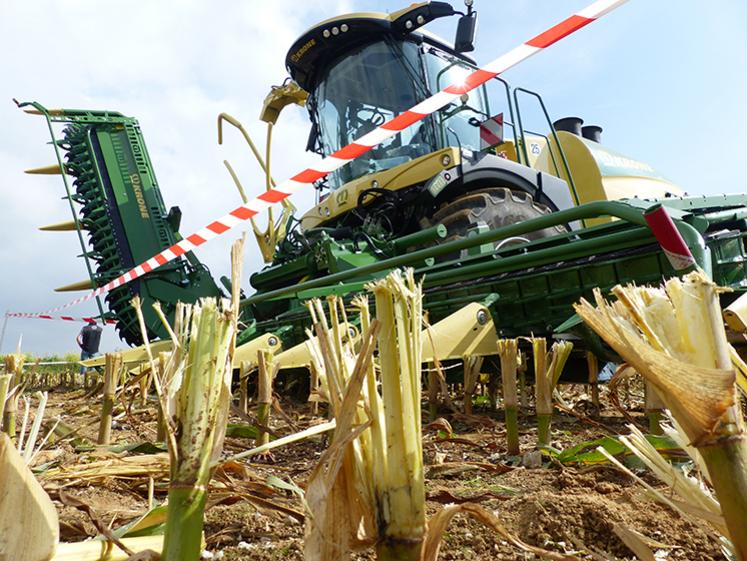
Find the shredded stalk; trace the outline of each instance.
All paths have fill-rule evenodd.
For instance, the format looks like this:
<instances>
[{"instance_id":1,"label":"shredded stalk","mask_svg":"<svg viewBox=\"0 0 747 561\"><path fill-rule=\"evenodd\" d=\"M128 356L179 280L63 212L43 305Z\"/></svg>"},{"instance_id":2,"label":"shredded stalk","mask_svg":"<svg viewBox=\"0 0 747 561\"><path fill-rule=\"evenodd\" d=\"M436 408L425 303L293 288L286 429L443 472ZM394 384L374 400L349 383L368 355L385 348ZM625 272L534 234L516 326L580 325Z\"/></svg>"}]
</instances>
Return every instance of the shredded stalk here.
<instances>
[{"instance_id":1,"label":"shredded stalk","mask_svg":"<svg viewBox=\"0 0 747 561\"><path fill-rule=\"evenodd\" d=\"M118 353L107 353L105 357L105 368L103 386L103 397L101 418L98 436L98 444L109 444L111 437L112 413L113 413L117 383L120 377L122 366L122 355Z\"/></svg>"},{"instance_id":2,"label":"shredded stalk","mask_svg":"<svg viewBox=\"0 0 747 561\"><path fill-rule=\"evenodd\" d=\"M578 313L621 357L653 385L665 405L703 459L722 510L736 557L741 561L747 560L747 534L744 530L744 521L747 517L747 441L737 399L736 377L718 300L719 289L699 270L681 278L670 279L662 288L626 286L612 289L619 301L610 304L596 291L596 307L583 299L576 307Z\"/></svg>"}]
</instances>

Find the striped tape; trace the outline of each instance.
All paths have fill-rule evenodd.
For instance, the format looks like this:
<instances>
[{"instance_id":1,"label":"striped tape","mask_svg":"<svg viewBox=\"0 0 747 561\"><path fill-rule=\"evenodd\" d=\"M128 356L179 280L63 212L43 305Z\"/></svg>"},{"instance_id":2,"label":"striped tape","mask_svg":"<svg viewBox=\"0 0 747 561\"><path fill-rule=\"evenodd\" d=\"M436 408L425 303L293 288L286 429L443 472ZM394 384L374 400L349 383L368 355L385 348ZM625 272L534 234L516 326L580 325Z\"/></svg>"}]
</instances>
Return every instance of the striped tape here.
<instances>
[{"instance_id":1,"label":"striped tape","mask_svg":"<svg viewBox=\"0 0 747 561\"><path fill-rule=\"evenodd\" d=\"M385 140L393 136L502 73L627 2L629 0L598 0L591 5L471 73L460 83L449 86L325 158L314 165L237 208L113 280L85 295L64 305L45 312L49 314L83 303L124 285L144 275L225 233L322 178L365 153Z\"/></svg>"},{"instance_id":2,"label":"striped tape","mask_svg":"<svg viewBox=\"0 0 747 561\"><path fill-rule=\"evenodd\" d=\"M65 321L73 322L77 322L115 324L118 322L113 319L107 319L102 321L100 318L92 317L53 316L43 313L6 312L5 316L11 318L26 318Z\"/></svg>"},{"instance_id":3,"label":"striped tape","mask_svg":"<svg viewBox=\"0 0 747 561\"><path fill-rule=\"evenodd\" d=\"M698 264L681 234L664 206L660 205L655 205L644 213L644 217L647 223L660 245L669 262L676 271L681 271Z\"/></svg>"}]
</instances>

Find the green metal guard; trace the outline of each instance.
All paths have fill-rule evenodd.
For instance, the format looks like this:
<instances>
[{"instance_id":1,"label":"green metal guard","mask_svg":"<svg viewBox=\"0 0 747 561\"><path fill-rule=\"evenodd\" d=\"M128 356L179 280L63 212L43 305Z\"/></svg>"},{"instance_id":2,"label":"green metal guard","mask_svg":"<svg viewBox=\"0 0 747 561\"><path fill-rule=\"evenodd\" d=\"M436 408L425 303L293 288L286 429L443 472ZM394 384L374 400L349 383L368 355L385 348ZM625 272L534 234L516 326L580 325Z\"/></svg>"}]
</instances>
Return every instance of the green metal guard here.
<instances>
[{"instance_id":1,"label":"green metal guard","mask_svg":"<svg viewBox=\"0 0 747 561\"><path fill-rule=\"evenodd\" d=\"M66 170L64 165L52 124L52 119L47 108L36 102L17 102L17 106L20 108L31 106L42 114L45 118L50 135L60 173L62 177L66 193L66 197L64 197L68 202L73 219L82 254L90 281L95 287L96 279L89 258L89 256L80 225L80 222L73 201L72 195L67 178ZM101 319L106 317L101 299L98 295L95 299Z\"/></svg>"},{"instance_id":2,"label":"green metal guard","mask_svg":"<svg viewBox=\"0 0 747 561\"><path fill-rule=\"evenodd\" d=\"M100 286L181 239L178 230L180 212L175 208L167 213L137 120L110 111L50 110L36 102L18 103L19 107L33 107L35 112L45 117L55 151L88 274L93 286ZM137 281L113 290L105 296L110 312L106 317L116 319L120 335L128 342L138 344L142 338L138 322L130 303L135 294L141 296L147 329L153 337L168 337L167 332L150 304L160 300L167 316L172 314L177 301L192 302L203 296L220 296L221 292L204 266L191 253L160 268ZM53 124L66 124L62 139L56 139ZM105 316L103 302L97 298L100 315ZM74 177L75 192L68 179L68 175ZM86 228L90 238L88 244L83 233Z\"/></svg>"},{"instance_id":3,"label":"green metal guard","mask_svg":"<svg viewBox=\"0 0 747 561\"><path fill-rule=\"evenodd\" d=\"M592 203L546 215L463 239L421 250L354 269L255 295L243 301L241 305L250 305L311 289L337 284L355 278L366 278L375 273L409 265L430 258L436 258L476 246L493 243L499 240L583 219L611 216L639 226L646 226L642 211L621 202L604 201ZM697 230L683 221L676 221L677 226L691 250L698 264L708 273L711 269L710 258L706 254L704 240ZM553 250L552 254L562 259L562 250Z\"/></svg>"}]
</instances>

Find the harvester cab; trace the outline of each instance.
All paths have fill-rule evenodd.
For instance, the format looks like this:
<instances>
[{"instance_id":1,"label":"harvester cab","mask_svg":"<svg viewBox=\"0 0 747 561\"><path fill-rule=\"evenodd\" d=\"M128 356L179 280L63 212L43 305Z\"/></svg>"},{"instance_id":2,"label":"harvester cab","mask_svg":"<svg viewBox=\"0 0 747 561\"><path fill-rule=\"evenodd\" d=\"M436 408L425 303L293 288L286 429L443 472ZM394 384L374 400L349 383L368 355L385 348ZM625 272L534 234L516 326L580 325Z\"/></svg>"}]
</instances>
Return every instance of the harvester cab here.
<instances>
[{"instance_id":1,"label":"harvester cab","mask_svg":"<svg viewBox=\"0 0 747 561\"><path fill-rule=\"evenodd\" d=\"M394 239L443 223L449 230L448 240L466 236L471 230L499 227L588 202L636 196L657 197L680 191L658 175L650 166L605 150L599 143L600 127L585 127L583 137L577 119L562 119L553 125L540 95L522 88L513 89L499 76L369 151L318 182L318 204L301 217L299 230L313 233L320 228L352 228L373 239ZM477 67L464 53L473 49L478 14L469 0L464 14L445 2L421 2L391 14L355 13L326 20L306 31L290 49L285 60L293 82L309 93L305 102L311 122L308 149L326 157L394 118L406 119L408 109L450 85L462 83ZM437 18L460 15L454 46L422 28ZM524 128L520 104L521 99L537 104L546 120L547 133L534 133ZM567 224L524 235L525 240L553 235L575 225ZM603 186L604 162L623 162L611 169L613 187ZM278 256L282 261L295 251L287 243ZM584 181L573 180L578 172Z\"/></svg>"}]
</instances>

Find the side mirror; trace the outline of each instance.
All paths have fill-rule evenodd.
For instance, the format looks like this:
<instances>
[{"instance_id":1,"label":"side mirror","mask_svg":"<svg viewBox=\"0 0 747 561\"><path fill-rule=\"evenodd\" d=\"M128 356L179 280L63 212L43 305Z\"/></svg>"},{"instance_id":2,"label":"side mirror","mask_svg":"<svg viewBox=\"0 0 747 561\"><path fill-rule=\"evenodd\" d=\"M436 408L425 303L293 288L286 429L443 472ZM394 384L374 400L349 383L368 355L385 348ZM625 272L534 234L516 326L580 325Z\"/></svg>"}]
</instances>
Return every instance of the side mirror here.
<instances>
[{"instance_id":1,"label":"side mirror","mask_svg":"<svg viewBox=\"0 0 747 561\"><path fill-rule=\"evenodd\" d=\"M460 53L473 51L477 28L477 12L470 9L468 13L459 18L458 23L455 40L455 51Z\"/></svg>"}]
</instances>

